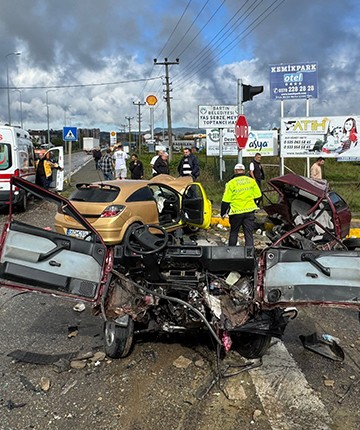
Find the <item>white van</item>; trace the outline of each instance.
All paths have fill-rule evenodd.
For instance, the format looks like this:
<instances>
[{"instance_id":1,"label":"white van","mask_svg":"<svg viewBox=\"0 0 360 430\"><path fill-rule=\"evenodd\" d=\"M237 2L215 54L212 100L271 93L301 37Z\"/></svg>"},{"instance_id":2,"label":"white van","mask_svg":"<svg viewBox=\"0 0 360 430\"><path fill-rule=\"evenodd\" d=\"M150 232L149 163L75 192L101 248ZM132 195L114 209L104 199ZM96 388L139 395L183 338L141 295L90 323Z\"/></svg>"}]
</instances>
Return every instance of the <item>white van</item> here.
<instances>
[{"instance_id":1,"label":"white van","mask_svg":"<svg viewBox=\"0 0 360 430\"><path fill-rule=\"evenodd\" d=\"M31 182L35 183L35 163L34 150L30 134L26 131L18 127L8 126L0 126L0 206L9 205L11 195L10 186L10 180L12 176L21 177ZM27 206L27 196L24 191L13 188L12 195L13 202L19 210L25 211ZM63 170L54 170L54 176L52 184L52 190L62 191L63 181L64 174ZM54 147L48 151L56 161L60 167L64 168L63 148Z\"/></svg>"}]
</instances>

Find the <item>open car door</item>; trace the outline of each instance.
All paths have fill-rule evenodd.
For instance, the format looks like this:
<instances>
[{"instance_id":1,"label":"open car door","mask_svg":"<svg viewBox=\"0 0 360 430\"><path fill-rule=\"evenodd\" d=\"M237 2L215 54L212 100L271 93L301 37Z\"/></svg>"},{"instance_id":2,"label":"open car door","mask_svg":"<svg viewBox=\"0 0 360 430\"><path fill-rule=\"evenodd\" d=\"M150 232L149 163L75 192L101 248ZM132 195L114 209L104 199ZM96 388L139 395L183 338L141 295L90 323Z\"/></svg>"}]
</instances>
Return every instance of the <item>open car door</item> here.
<instances>
[{"instance_id":1,"label":"open car door","mask_svg":"<svg viewBox=\"0 0 360 430\"><path fill-rule=\"evenodd\" d=\"M263 278L261 282L264 302L269 305L296 306L313 304L336 307L351 307L360 308L360 251L336 250L308 250L281 248L272 247L263 253L264 265Z\"/></svg>"},{"instance_id":2,"label":"open car door","mask_svg":"<svg viewBox=\"0 0 360 430\"><path fill-rule=\"evenodd\" d=\"M64 175L64 151L63 147L54 147L49 149L46 153L50 153L50 160L60 167L52 169L51 181L49 187L51 191L63 191Z\"/></svg>"},{"instance_id":3,"label":"open car door","mask_svg":"<svg viewBox=\"0 0 360 430\"><path fill-rule=\"evenodd\" d=\"M183 194L181 212L182 221L187 224L192 226L199 227L205 229L209 228L211 220L212 210L212 206L210 201L207 197L204 189L201 184L195 182L187 186Z\"/></svg>"},{"instance_id":4,"label":"open car door","mask_svg":"<svg viewBox=\"0 0 360 430\"><path fill-rule=\"evenodd\" d=\"M15 220L11 210L8 221L5 225L2 233L0 247L0 286L31 291L38 291L96 302L99 298L105 277L105 263L108 252L106 246L93 228L65 198L61 197L20 178L13 177L12 182L14 186L21 188L37 197L47 201L35 203L43 206L39 210L53 210L55 215L56 207L59 207L83 225L90 232L85 240L63 235L53 231L51 227L36 226Z\"/></svg>"}]
</instances>

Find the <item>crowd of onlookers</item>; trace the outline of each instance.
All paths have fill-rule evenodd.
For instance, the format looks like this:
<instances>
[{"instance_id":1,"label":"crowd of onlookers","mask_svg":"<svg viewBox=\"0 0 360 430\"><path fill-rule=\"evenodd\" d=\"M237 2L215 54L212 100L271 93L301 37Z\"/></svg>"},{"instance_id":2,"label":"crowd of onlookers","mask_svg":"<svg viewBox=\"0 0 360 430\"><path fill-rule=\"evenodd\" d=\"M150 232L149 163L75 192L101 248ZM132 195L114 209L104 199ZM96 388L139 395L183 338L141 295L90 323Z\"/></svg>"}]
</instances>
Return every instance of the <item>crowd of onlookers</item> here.
<instances>
[{"instance_id":1,"label":"crowd of onlookers","mask_svg":"<svg viewBox=\"0 0 360 430\"><path fill-rule=\"evenodd\" d=\"M121 144L117 144L114 148L107 148L104 153L98 148L94 148L93 155L96 169L100 170L104 176L104 180L123 179L144 179L144 167L143 162L139 159L138 155L134 153L130 155L126 152ZM191 176L195 181L200 174L200 170L198 160L195 154L197 148L185 148L183 151L183 156L180 161L177 169L180 176ZM150 161L153 177L162 174L170 174L170 170L168 158L168 153L160 149Z\"/></svg>"}]
</instances>

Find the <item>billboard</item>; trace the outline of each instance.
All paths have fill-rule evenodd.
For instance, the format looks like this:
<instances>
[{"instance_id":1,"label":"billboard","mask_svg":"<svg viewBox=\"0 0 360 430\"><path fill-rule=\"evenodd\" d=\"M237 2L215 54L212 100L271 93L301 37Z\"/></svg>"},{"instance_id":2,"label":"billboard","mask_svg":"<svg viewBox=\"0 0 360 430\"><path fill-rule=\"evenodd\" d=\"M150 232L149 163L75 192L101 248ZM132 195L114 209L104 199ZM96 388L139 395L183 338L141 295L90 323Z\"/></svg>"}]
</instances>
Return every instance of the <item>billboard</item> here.
<instances>
[{"instance_id":1,"label":"billboard","mask_svg":"<svg viewBox=\"0 0 360 430\"><path fill-rule=\"evenodd\" d=\"M360 142L358 145L358 139L357 124L360 123L360 116L342 116L332 117L309 117L281 118L281 134L280 151L282 157L331 157L336 158L340 161L360 161Z\"/></svg>"},{"instance_id":2,"label":"billboard","mask_svg":"<svg viewBox=\"0 0 360 430\"><path fill-rule=\"evenodd\" d=\"M236 122L238 118L238 107L233 105L229 106L221 106L217 105L215 106L198 106L198 116L199 128L203 128L207 129L212 128L223 128L234 127Z\"/></svg>"},{"instance_id":3,"label":"billboard","mask_svg":"<svg viewBox=\"0 0 360 430\"><path fill-rule=\"evenodd\" d=\"M306 98L318 98L318 67L317 62L306 62L304 63L294 63L288 64L270 65L270 99L275 100L286 100Z\"/></svg>"},{"instance_id":4,"label":"billboard","mask_svg":"<svg viewBox=\"0 0 360 430\"><path fill-rule=\"evenodd\" d=\"M260 131L250 130L248 140L246 146L242 151L242 157L254 157L255 153L259 152L264 156L268 156L277 155L278 151L277 138L278 134L276 130L268 130ZM218 128L206 129L206 154L209 156L219 156L220 133ZM234 132L234 128L228 128L223 130L223 156L227 155L238 156L238 147Z\"/></svg>"}]
</instances>

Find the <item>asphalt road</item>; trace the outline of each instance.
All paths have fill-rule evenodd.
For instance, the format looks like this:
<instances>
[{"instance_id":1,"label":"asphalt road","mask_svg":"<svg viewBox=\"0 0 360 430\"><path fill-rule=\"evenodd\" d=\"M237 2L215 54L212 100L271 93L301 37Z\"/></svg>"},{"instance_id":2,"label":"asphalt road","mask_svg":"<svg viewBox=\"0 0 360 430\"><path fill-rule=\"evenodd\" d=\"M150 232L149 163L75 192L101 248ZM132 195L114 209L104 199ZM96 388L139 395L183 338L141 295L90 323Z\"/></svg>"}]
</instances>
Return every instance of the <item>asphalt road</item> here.
<instances>
[{"instance_id":1,"label":"asphalt road","mask_svg":"<svg viewBox=\"0 0 360 430\"><path fill-rule=\"evenodd\" d=\"M299 309L299 316L289 323L283 342L275 341L258 368L221 381L200 401L194 396L206 379L216 371L218 363L213 347L207 336L195 337L175 335L139 338L131 355L124 360L108 360L103 357L103 343L102 320L87 308L82 312L76 312L73 308L76 303L48 296L32 293L23 294L0 288L0 430L46 429L71 430L99 429L146 430L207 430L220 429L290 430L339 429L356 430L360 429L360 412L358 405L360 390L360 343L358 311L317 308ZM344 362L337 362L305 349L298 336L314 333L336 336L345 354ZM39 206L39 202L31 202L29 212L19 215L22 221L51 227L54 214L47 206ZM7 355L17 350L40 354L47 364L33 364L15 360ZM91 163L71 177L74 182L96 180L97 173ZM76 364L79 368L69 368L69 357L60 360L55 354L101 354ZM232 352L220 365L227 363L243 365L247 362ZM1 214L0 227L5 222L6 214ZM215 238L210 231L206 236L211 239ZM27 354L32 359L40 357ZM56 364L49 363L57 358Z\"/></svg>"}]
</instances>

